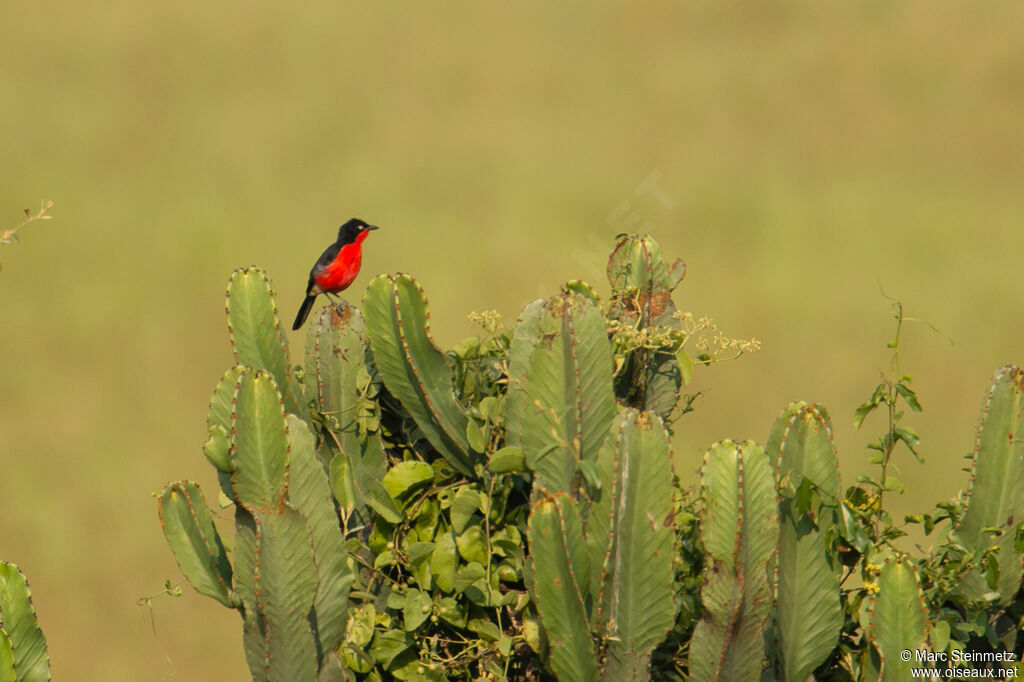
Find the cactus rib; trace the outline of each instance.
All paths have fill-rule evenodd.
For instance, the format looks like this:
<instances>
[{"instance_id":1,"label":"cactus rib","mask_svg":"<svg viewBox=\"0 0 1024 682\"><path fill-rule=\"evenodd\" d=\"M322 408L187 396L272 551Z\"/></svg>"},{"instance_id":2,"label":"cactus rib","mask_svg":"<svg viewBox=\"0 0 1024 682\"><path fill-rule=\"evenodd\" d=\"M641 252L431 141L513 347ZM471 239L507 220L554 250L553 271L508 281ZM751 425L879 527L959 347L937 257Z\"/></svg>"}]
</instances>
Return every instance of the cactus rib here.
<instances>
[{"instance_id":1,"label":"cactus rib","mask_svg":"<svg viewBox=\"0 0 1024 682\"><path fill-rule=\"evenodd\" d=\"M383 274L371 281L367 288L364 300L368 333L376 365L387 388L408 411L431 444L453 468L468 476L473 476L473 460L465 433L468 417L454 395L451 369L446 358L432 341L429 332L429 318L425 297L419 285L409 275L399 274L392 277Z\"/></svg>"}]
</instances>

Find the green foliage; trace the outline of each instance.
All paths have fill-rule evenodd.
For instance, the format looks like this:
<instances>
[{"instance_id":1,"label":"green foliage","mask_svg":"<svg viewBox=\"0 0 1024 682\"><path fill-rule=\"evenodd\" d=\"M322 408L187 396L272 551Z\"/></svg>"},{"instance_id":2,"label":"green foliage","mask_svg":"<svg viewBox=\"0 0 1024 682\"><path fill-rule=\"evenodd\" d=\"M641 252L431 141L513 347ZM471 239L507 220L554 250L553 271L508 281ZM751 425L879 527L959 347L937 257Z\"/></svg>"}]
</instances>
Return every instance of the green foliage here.
<instances>
[{"instance_id":1,"label":"green foliage","mask_svg":"<svg viewBox=\"0 0 1024 682\"><path fill-rule=\"evenodd\" d=\"M39 625L31 599L31 594L26 577L16 565L0 561L0 680L7 682L44 682L51 679L49 657L45 638Z\"/></svg>"},{"instance_id":2,"label":"green foliage","mask_svg":"<svg viewBox=\"0 0 1024 682\"><path fill-rule=\"evenodd\" d=\"M652 238L623 234L609 260L610 297L605 303L583 282L568 282L559 294L527 304L510 333L494 313L473 314L483 331L442 352L430 338L425 293L409 275L381 276L369 282L362 312L350 305L324 307L309 324L303 366L291 366L268 279L255 267L233 274L226 305L237 364L222 376L210 401L205 454L234 510L234 548L227 548L196 484L170 483L157 500L165 535L184 575L197 590L240 612L245 655L255 680L611 680L906 679L909 663L899 655L906 647L939 651L1016 651L1024 604L1019 591L1024 551L1024 476L1019 439L1024 402L1022 371L1010 366L997 372L982 404L970 495L908 519L929 534L949 520L946 536L914 556L899 544L906 531L885 508L886 493L904 490L893 463L901 446L919 459L921 440L902 418L922 405L898 363L903 311L897 303L892 367L854 415L858 427L876 410L887 415L883 432L868 448L881 475L864 477L842 491L830 418L823 406L797 402L782 411L763 448L753 442L722 441L708 449L697 493L671 474L671 424L692 410L694 398L681 393L696 368L755 350L758 342L728 340L709 320L678 311L671 296L684 274L681 260L669 265ZM12 647L0 636L0 661Z\"/></svg>"}]
</instances>

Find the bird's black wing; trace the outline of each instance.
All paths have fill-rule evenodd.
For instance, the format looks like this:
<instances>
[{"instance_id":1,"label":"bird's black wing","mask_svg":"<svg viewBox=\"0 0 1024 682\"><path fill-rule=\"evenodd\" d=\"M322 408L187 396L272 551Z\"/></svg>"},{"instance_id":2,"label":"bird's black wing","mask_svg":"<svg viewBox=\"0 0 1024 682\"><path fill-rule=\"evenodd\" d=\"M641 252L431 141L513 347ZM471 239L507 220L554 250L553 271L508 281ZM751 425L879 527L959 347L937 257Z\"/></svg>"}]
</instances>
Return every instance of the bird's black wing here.
<instances>
[{"instance_id":1,"label":"bird's black wing","mask_svg":"<svg viewBox=\"0 0 1024 682\"><path fill-rule=\"evenodd\" d=\"M342 247L342 244L335 242L324 251L318 259L310 272L311 278L325 269L336 259Z\"/></svg>"}]
</instances>

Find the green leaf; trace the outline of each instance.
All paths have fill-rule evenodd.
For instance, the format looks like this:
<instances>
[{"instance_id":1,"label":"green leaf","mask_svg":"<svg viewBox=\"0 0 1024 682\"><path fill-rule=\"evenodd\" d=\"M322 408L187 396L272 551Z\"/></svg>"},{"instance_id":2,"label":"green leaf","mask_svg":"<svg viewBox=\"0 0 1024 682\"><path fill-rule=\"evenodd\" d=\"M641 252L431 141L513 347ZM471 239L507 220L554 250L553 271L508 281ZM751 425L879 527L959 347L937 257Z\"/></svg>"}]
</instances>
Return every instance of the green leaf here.
<instances>
[{"instance_id":1,"label":"green leaf","mask_svg":"<svg viewBox=\"0 0 1024 682\"><path fill-rule=\"evenodd\" d=\"M466 426L466 437L470 447L476 452L481 454L485 452L487 443L487 438L484 431L484 428L472 421L467 421Z\"/></svg>"},{"instance_id":2,"label":"green leaf","mask_svg":"<svg viewBox=\"0 0 1024 682\"><path fill-rule=\"evenodd\" d=\"M416 488L421 487L434 481L434 470L428 463L416 460L411 460L395 464L384 476L382 482L384 487L390 496L396 500L401 498Z\"/></svg>"},{"instance_id":3,"label":"green leaf","mask_svg":"<svg viewBox=\"0 0 1024 682\"><path fill-rule=\"evenodd\" d=\"M902 494L906 492L905 486L900 479L890 474L886 478L884 488L887 491L893 491Z\"/></svg>"},{"instance_id":4,"label":"green leaf","mask_svg":"<svg viewBox=\"0 0 1024 682\"><path fill-rule=\"evenodd\" d=\"M918 400L916 393L904 383L901 382L896 384L895 388L898 394L903 397L906 402L914 411L921 412L923 409Z\"/></svg>"},{"instance_id":5,"label":"green leaf","mask_svg":"<svg viewBox=\"0 0 1024 682\"><path fill-rule=\"evenodd\" d=\"M933 625L930 638L931 640L932 651L939 652L945 652L950 642L950 624L946 621L939 621Z\"/></svg>"},{"instance_id":6,"label":"green leaf","mask_svg":"<svg viewBox=\"0 0 1024 682\"><path fill-rule=\"evenodd\" d=\"M451 501L450 516L453 530L457 533L462 533L466 527L480 508L481 502L481 494L469 487L463 486L456 492Z\"/></svg>"},{"instance_id":7,"label":"green leaf","mask_svg":"<svg viewBox=\"0 0 1024 682\"><path fill-rule=\"evenodd\" d=\"M869 401L857 407L855 411L854 426L859 429L867 415L879 406L877 402Z\"/></svg>"},{"instance_id":8,"label":"green leaf","mask_svg":"<svg viewBox=\"0 0 1024 682\"><path fill-rule=\"evenodd\" d=\"M454 591L456 582L456 571L458 564L457 550L454 533L448 531L437 535L436 546L430 558L430 566L434 581L438 588L447 593Z\"/></svg>"},{"instance_id":9,"label":"green leaf","mask_svg":"<svg viewBox=\"0 0 1024 682\"><path fill-rule=\"evenodd\" d=\"M488 561L488 555L486 539L480 526L471 526L464 532L456 537L456 545L460 556L468 562L477 562L485 565Z\"/></svg>"},{"instance_id":10,"label":"green leaf","mask_svg":"<svg viewBox=\"0 0 1024 682\"><path fill-rule=\"evenodd\" d=\"M693 368L693 363L688 353L681 347L676 353L676 360L680 369L683 385L688 386L692 380Z\"/></svg>"},{"instance_id":11,"label":"green leaf","mask_svg":"<svg viewBox=\"0 0 1024 682\"><path fill-rule=\"evenodd\" d=\"M525 457L521 448L513 446L506 446L493 453L488 464L488 468L491 472L496 474L511 473L518 473L526 471Z\"/></svg>"},{"instance_id":12,"label":"green leaf","mask_svg":"<svg viewBox=\"0 0 1024 682\"><path fill-rule=\"evenodd\" d=\"M502 636L501 632L493 622L484 618L477 618L468 620L467 629L480 635L485 639L492 642L496 642L500 640Z\"/></svg>"},{"instance_id":13,"label":"green leaf","mask_svg":"<svg viewBox=\"0 0 1024 682\"><path fill-rule=\"evenodd\" d=\"M459 628L466 628L468 620L466 609L461 606L456 599L450 597L446 597L439 600L437 612L440 619L453 626Z\"/></svg>"},{"instance_id":14,"label":"green leaf","mask_svg":"<svg viewBox=\"0 0 1024 682\"><path fill-rule=\"evenodd\" d=\"M402 609L404 627L407 632L411 632L417 629L431 614L433 606L433 602L430 594L417 589L411 589L407 592L404 605Z\"/></svg>"}]
</instances>

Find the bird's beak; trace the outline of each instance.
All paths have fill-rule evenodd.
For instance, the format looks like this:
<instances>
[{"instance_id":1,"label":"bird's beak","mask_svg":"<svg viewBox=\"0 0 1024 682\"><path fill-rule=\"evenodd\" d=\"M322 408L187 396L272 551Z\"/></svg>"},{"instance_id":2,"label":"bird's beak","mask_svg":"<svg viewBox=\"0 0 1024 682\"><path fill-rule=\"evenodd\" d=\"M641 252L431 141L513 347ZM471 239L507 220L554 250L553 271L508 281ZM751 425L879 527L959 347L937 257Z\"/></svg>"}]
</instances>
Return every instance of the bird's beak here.
<instances>
[{"instance_id":1,"label":"bird's beak","mask_svg":"<svg viewBox=\"0 0 1024 682\"><path fill-rule=\"evenodd\" d=\"M367 225L366 230L366 231L375 230L379 229L379 227L374 225Z\"/></svg>"}]
</instances>

